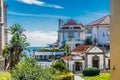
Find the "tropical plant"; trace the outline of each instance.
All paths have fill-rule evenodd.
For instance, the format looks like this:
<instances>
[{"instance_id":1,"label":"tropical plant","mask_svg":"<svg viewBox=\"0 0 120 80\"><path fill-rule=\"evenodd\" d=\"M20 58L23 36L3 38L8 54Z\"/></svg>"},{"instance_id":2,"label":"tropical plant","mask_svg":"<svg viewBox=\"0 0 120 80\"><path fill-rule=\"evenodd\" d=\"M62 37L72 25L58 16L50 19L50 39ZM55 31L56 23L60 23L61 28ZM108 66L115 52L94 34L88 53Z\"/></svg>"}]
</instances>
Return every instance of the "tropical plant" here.
<instances>
[{"instance_id":1,"label":"tropical plant","mask_svg":"<svg viewBox=\"0 0 120 80\"><path fill-rule=\"evenodd\" d=\"M66 57L67 56L71 54L70 47L70 45L66 44L64 49L64 53Z\"/></svg>"},{"instance_id":2,"label":"tropical plant","mask_svg":"<svg viewBox=\"0 0 120 80\"><path fill-rule=\"evenodd\" d=\"M15 24L11 26L10 27L7 32L12 36L10 40L10 41L6 47L3 51L4 56L7 57L6 60L8 58L7 62L6 69L15 67L15 66L20 60L20 56L25 49L27 49L27 46L29 46L29 43L27 43L27 39L24 33L25 32L25 28L24 30L19 24Z\"/></svg>"}]
</instances>

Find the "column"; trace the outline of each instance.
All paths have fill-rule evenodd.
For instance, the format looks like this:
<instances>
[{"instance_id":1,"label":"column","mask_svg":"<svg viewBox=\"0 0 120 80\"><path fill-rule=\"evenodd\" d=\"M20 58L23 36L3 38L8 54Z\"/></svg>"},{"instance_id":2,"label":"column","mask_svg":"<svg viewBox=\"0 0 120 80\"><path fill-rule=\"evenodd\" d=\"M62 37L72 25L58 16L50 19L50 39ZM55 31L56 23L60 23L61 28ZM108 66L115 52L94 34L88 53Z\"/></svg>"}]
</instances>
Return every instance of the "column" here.
<instances>
[{"instance_id":1,"label":"column","mask_svg":"<svg viewBox=\"0 0 120 80\"><path fill-rule=\"evenodd\" d=\"M110 50L111 48L110 53L110 57L111 63L110 61L110 66L111 80L120 80L120 0L111 0L111 16L110 14L111 20L110 35L110 42L111 40L110 45Z\"/></svg>"}]
</instances>

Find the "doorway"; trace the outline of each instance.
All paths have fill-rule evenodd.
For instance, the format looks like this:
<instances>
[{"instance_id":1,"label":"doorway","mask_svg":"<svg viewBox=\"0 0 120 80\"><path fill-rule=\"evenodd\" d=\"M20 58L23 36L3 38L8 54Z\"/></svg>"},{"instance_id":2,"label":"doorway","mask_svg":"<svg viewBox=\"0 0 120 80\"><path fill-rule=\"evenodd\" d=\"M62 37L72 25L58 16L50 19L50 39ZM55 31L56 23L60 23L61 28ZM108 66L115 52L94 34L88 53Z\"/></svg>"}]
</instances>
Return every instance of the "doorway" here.
<instances>
[{"instance_id":1,"label":"doorway","mask_svg":"<svg viewBox=\"0 0 120 80\"><path fill-rule=\"evenodd\" d=\"M75 62L75 71L82 71L82 63L78 62Z\"/></svg>"},{"instance_id":2,"label":"doorway","mask_svg":"<svg viewBox=\"0 0 120 80\"><path fill-rule=\"evenodd\" d=\"M93 67L99 68L99 57L95 55L92 59L92 63Z\"/></svg>"}]
</instances>

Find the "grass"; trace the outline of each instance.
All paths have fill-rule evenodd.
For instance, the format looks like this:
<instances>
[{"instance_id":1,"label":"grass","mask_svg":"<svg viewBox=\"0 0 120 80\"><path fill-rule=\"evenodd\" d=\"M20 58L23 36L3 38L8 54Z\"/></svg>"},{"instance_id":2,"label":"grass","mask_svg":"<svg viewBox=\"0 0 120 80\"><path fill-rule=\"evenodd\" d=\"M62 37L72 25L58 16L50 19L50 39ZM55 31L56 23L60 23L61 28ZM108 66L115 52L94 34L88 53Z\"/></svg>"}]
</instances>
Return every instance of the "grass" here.
<instances>
[{"instance_id":1,"label":"grass","mask_svg":"<svg viewBox=\"0 0 120 80\"><path fill-rule=\"evenodd\" d=\"M83 76L82 78L85 80L110 80L110 74L108 73L103 73L105 74L101 74L96 76Z\"/></svg>"},{"instance_id":2,"label":"grass","mask_svg":"<svg viewBox=\"0 0 120 80\"><path fill-rule=\"evenodd\" d=\"M10 73L8 72L0 72L0 80L13 80L10 78L12 78Z\"/></svg>"}]
</instances>

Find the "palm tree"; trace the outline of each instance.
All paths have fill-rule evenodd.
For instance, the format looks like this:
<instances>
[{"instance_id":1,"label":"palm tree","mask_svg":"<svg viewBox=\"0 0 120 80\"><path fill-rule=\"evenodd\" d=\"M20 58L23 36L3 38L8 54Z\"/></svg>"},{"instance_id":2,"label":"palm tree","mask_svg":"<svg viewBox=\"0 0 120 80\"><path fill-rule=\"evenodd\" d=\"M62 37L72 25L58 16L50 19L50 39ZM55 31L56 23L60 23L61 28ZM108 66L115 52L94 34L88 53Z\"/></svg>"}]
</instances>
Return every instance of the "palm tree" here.
<instances>
[{"instance_id":1,"label":"palm tree","mask_svg":"<svg viewBox=\"0 0 120 80\"><path fill-rule=\"evenodd\" d=\"M27 49L27 46L29 46L29 43L27 43L27 39L24 33L25 29L23 29L19 24L16 24L12 25L8 30L8 34L9 32L12 36L12 37L9 44L8 43L9 47L9 51L10 57L9 56L10 60L9 58L10 62L9 60L10 68L16 67L15 66L20 60L20 56L22 52L26 49Z\"/></svg>"},{"instance_id":2,"label":"palm tree","mask_svg":"<svg viewBox=\"0 0 120 80\"><path fill-rule=\"evenodd\" d=\"M4 68L6 71L7 62L8 64L9 54L9 47L7 46L5 46L3 50L3 56L5 59L5 63Z\"/></svg>"}]
</instances>

